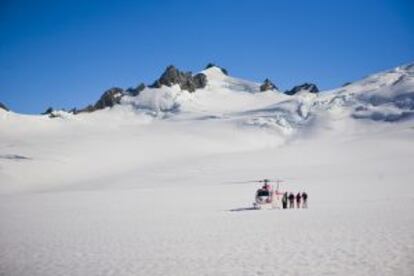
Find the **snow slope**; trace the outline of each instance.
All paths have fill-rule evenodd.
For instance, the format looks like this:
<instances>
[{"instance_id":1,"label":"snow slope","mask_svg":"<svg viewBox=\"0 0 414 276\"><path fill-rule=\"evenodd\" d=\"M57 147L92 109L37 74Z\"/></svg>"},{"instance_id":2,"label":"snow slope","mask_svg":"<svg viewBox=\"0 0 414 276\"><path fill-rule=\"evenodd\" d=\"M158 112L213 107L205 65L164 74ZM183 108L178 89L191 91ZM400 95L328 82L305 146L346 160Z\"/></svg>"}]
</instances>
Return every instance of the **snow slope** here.
<instances>
[{"instance_id":1,"label":"snow slope","mask_svg":"<svg viewBox=\"0 0 414 276\"><path fill-rule=\"evenodd\" d=\"M124 97L121 104L111 109L74 115L61 112L60 118L24 115L0 110L0 275L322 275L412 275L414 271L414 188L412 184L414 153L413 94L414 88L413 65L407 65L363 79L347 86L319 94L301 93L289 96L276 92L259 92L259 84L226 76L214 67L204 71L208 78L207 87L194 93L182 91L177 87L144 90L138 97ZM249 210L257 185L237 183L246 180L283 177L282 189L294 192L305 191L310 195L309 209L255 211Z\"/></svg>"}]
</instances>

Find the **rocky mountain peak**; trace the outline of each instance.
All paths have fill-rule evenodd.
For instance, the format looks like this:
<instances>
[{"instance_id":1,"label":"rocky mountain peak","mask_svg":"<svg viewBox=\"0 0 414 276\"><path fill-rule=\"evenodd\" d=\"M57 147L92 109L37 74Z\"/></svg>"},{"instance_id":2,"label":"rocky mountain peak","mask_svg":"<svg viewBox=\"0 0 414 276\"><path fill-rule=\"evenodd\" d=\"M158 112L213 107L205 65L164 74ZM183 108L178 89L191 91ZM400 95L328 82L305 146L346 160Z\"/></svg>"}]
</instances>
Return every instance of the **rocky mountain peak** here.
<instances>
[{"instance_id":1,"label":"rocky mountain peak","mask_svg":"<svg viewBox=\"0 0 414 276\"><path fill-rule=\"evenodd\" d=\"M52 107L48 107L43 113L40 114L44 115L48 115L53 113L54 109Z\"/></svg>"},{"instance_id":2,"label":"rocky mountain peak","mask_svg":"<svg viewBox=\"0 0 414 276\"><path fill-rule=\"evenodd\" d=\"M262 92L272 90L278 90L277 86L273 83L270 79L266 78L260 87L260 91Z\"/></svg>"},{"instance_id":3,"label":"rocky mountain peak","mask_svg":"<svg viewBox=\"0 0 414 276\"><path fill-rule=\"evenodd\" d=\"M227 70L226 69L219 66L213 63L208 63L206 67L205 68L205 69L209 69L215 67L220 69L223 74L227 76L229 75Z\"/></svg>"},{"instance_id":4,"label":"rocky mountain peak","mask_svg":"<svg viewBox=\"0 0 414 276\"><path fill-rule=\"evenodd\" d=\"M134 88L131 87L126 90L127 93L131 96L135 96L140 95L138 94L146 88L146 85L144 83L140 83L139 85Z\"/></svg>"},{"instance_id":5,"label":"rocky mountain peak","mask_svg":"<svg viewBox=\"0 0 414 276\"><path fill-rule=\"evenodd\" d=\"M173 65L169 65L159 79L154 82L150 87L155 88L159 88L163 85L170 87L174 85L178 84L182 90L186 90L193 93L196 89L204 88L207 83L207 78L204 74L200 73L193 76L191 72L183 72L179 70Z\"/></svg>"},{"instance_id":6,"label":"rocky mountain peak","mask_svg":"<svg viewBox=\"0 0 414 276\"><path fill-rule=\"evenodd\" d=\"M285 93L285 94L290 95L294 95L300 91L306 91L312 93L318 93L319 91L318 87L315 84L311 83L305 83L300 85L294 86L291 90L287 90Z\"/></svg>"},{"instance_id":7,"label":"rocky mountain peak","mask_svg":"<svg viewBox=\"0 0 414 276\"><path fill-rule=\"evenodd\" d=\"M93 105L89 105L86 107L82 109L78 110L74 109L73 112L74 114L85 112L91 112L109 107L113 107L115 105L120 103L121 99L127 93L121 88L117 87L113 87L105 91L97 102Z\"/></svg>"},{"instance_id":8,"label":"rocky mountain peak","mask_svg":"<svg viewBox=\"0 0 414 276\"><path fill-rule=\"evenodd\" d=\"M95 104L95 109L103 109L107 107L111 107L117 104L119 104L122 97L125 93L123 89L118 87L114 87L112 88L107 90Z\"/></svg>"},{"instance_id":9,"label":"rocky mountain peak","mask_svg":"<svg viewBox=\"0 0 414 276\"><path fill-rule=\"evenodd\" d=\"M0 109L2 109L6 111L10 111L9 110L4 104L0 102Z\"/></svg>"}]
</instances>

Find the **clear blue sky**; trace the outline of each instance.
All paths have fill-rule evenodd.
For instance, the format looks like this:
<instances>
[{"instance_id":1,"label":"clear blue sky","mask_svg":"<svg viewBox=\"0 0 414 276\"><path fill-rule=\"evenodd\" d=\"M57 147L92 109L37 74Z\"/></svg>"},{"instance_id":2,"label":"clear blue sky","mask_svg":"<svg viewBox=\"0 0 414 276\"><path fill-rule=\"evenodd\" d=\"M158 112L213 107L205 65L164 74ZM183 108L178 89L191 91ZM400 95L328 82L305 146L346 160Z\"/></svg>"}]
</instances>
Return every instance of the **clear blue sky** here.
<instances>
[{"instance_id":1,"label":"clear blue sky","mask_svg":"<svg viewBox=\"0 0 414 276\"><path fill-rule=\"evenodd\" d=\"M259 81L269 76L282 90L305 81L314 82L323 89L332 88L381 70L414 61L414 0L404 0L285 1L267 0L234 1L224 0L182 1L155 0L149 1L81 1L75 0L39 1L0 0L0 100L15 111L26 113L40 113L50 106L61 108L81 107L96 101L105 89L115 86L126 88L142 82L150 83L157 78L168 64L175 64L178 68L198 72L210 61L229 69L230 75Z\"/></svg>"}]
</instances>

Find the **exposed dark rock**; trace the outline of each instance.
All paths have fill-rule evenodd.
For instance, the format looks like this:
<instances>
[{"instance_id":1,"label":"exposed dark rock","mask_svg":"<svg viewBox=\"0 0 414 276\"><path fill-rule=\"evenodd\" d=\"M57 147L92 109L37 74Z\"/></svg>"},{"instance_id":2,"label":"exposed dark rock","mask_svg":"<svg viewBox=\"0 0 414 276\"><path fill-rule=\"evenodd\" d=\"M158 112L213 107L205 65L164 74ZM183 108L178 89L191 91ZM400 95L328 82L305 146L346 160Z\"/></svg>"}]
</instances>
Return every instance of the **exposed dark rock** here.
<instances>
[{"instance_id":1,"label":"exposed dark rock","mask_svg":"<svg viewBox=\"0 0 414 276\"><path fill-rule=\"evenodd\" d=\"M124 90L120 88L116 87L114 87L104 92L104 93L101 97L95 104L94 108L97 110L99 109L103 109L107 107L113 107L114 105L119 104L121 99L124 94Z\"/></svg>"},{"instance_id":2,"label":"exposed dark rock","mask_svg":"<svg viewBox=\"0 0 414 276\"><path fill-rule=\"evenodd\" d=\"M218 67L213 63L208 63L205 68L206 69L212 68L213 67Z\"/></svg>"},{"instance_id":3,"label":"exposed dark rock","mask_svg":"<svg viewBox=\"0 0 414 276\"><path fill-rule=\"evenodd\" d=\"M407 80L411 78L412 77L410 77L406 75L401 75L399 78L392 83L393 86L399 84L403 83Z\"/></svg>"},{"instance_id":4,"label":"exposed dark rock","mask_svg":"<svg viewBox=\"0 0 414 276\"><path fill-rule=\"evenodd\" d=\"M182 84L186 82L186 78L187 76L192 74L185 73L180 71L172 65L169 65L158 80L156 80L152 86L155 88L159 88L163 85L169 86L170 87L176 84Z\"/></svg>"},{"instance_id":5,"label":"exposed dark rock","mask_svg":"<svg viewBox=\"0 0 414 276\"><path fill-rule=\"evenodd\" d=\"M265 91L274 90L278 90L277 86L273 83L267 78L266 78L262 85L260 87L260 91L264 92Z\"/></svg>"},{"instance_id":6,"label":"exposed dark rock","mask_svg":"<svg viewBox=\"0 0 414 276\"><path fill-rule=\"evenodd\" d=\"M140 83L137 87L133 88L129 88L125 91L131 96L135 96L140 95L138 94L146 88L146 85L144 83Z\"/></svg>"},{"instance_id":7,"label":"exposed dark rock","mask_svg":"<svg viewBox=\"0 0 414 276\"><path fill-rule=\"evenodd\" d=\"M10 111L9 110L4 104L0 102L0 109L2 109L6 111Z\"/></svg>"},{"instance_id":8,"label":"exposed dark rock","mask_svg":"<svg viewBox=\"0 0 414 276\"><path fill-rule=\"evenodd\" d=\"M293 87L291 90L288 90L284 93L288 95L293 95L302 90L305 90L311 93L318 93L319 91L318 87L314 84L310 83L304 83L304 84Z\"/></svg>"},{"instance_id":9,"label":"exposed dark rock","mask_svg":"<svg viewBox=\"0 0 414 276\"><path fill-rule=\"evenodd\" d=\"M197 90L199 88L204 88L207 84L207 78L205 74L201 73L198 74L197 74L193 77L193 81Z\"/></svg>"},{"instance_id":10,"label":"exposed dark rock","mask_svg":"<svg viewBox=\"0 0 414 276\"><path fill-rule=\"evenodd\" d=\"M343 84L342 87L343 87L347 86L351 84L351 82L347 82Z\"/></svg>"},{"instance_id":11,"label":"exposed dark rock","mask_svg":"<svg viewBox=\"0 0 414 276\"><path fill-rule=\"evenodd\" d=\"M49 114L49 118L59 118L62 116L58 113L53 112Z\"/></svg>"},{"instance_id":12,"label":"exposed dark rock","mask_svg":"<svg viewBox=\"0 0 414 276\"><path fill-rule=\"evenodd\" d=\"M43 115L53 114L51 113L55 110L51 107L47 108L45 112L41 113Z\"/></svg>"},{"instance_id":13,"label":"exposed dark rock","mask_svg":"<svg viewBox=\"0 0 414 276\"><path fill-rule=\"evenodd\" d=\"M86 112L91 112L109 107L113 107L115 105L120 103L121 99L125 94L126 93L123 89L116 87L114 87L104 92L104 93L100 98L95 104L96 105L89 105L86 107L82 109L78 110L74 109L74 114L76 114Z\"/></svg>"},{"instance_id":14,"label":"exposed dark rock","mask_svg":"<svg viewBox=\"0 0 414 276\"><path fill-rule=\"evenodd\" d=\"M157 80L151 85L148 86L151 88L160 88L162 85L159 80Z\"/></svg>"},{"instance_id":15,"label":"exposed dark rock","mask_svg":"<svg viewBox=\"0 0 414 276\"><path fill-rule=\"evenodd\" d=\"M51 107L50 107L44 112L40 114L44 115L48 115L49 118L58 118L62 117L60 113L55 110ZM61 111L65 111L65 109L61 109Z\"/></svg>"},{"instance_id":16,"label":"exposed dark rock","mask_svg":"<svg viewBox=\"0 0 414 276\"><path fill-rule=\"evenodd\" d=\"M74 109L76 110L75 114L83 113L84 112L88 112L86 113L92 112L96 110L94 106L90 104L91 105L89 105L86 107L78 110Z\"/></svg>"},{"instance_id":17,"label":"exposed dark rock","mask_svg":"<svg viewBox=\"0 0 414 276\"><path fill-rule=\"evenodd\" d=\"M228 71L226 69L216 65L213 63L209 63L205 68L205 69L209 69L210 68L215 67L219 68L222 72L224 74L228 76Z\"/></svg>"},{"instance_id":18,"label":"exposed dark rock","mask_svg":"<svg viewBox=\"0 0 414 276\"><path fill-rule=\"evenodd\" d=\"M193 77L191 72L182 72L172 65L169 65L159 79L154 82L150 87L155 88L159 88L163 85L170 87L174 85L178 84L182 90L186 90L190 92L194 92L197 89L205 87L207 80L206 76L203 74L198 74Z\"/></svg>"}]
</instances>

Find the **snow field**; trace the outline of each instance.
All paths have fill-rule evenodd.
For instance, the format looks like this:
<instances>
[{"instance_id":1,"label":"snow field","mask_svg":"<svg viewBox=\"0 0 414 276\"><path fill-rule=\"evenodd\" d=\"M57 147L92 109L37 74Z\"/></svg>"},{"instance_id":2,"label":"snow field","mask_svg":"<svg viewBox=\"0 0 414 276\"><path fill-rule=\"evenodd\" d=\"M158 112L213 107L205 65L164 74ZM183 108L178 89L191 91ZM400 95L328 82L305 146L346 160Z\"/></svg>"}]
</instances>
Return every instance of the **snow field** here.
<instances>
[{"instance_id":1,"label":"snow field","mask_svg":"<svg viewBox=\"0 0 414 276\"><path fill-rule=\"evenodd\" d=\"M270 92L257 94L258 84L225 76L213 67L207 73L210 85L194 94L178 91L176 87L147 91L136 98L124 98L122 105L89 114L73 115L61 112L61 118L50 119L45 116L31 116L0 111L0 275L226 275L413 275L414 269L414 188L412 184L414 153L414 127L412 121L401 118L392 122L372 118L372 109L381 114L411 112L412 66L404 66L385 73L377 74L343 88L315 96L305 92L293 97ZM305 191L309 194L309 209L251 211L257 184L239 182L264 178L282 178L281 190L295 193ZM361 104L368 115L365 119L356 119L354 115Z\"/></svg>"}]
</instances>

